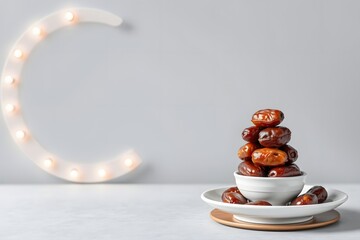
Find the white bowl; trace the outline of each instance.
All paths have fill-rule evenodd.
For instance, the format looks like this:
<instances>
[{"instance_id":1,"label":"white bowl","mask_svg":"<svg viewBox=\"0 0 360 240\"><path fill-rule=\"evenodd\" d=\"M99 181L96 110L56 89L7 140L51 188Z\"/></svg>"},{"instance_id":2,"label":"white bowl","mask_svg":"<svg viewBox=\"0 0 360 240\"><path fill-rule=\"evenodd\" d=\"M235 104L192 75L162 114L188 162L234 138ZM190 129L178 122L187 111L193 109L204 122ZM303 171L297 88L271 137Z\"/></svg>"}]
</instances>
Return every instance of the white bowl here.
<instances>
[{"instance_id":1,"label":"white bowl","mask_svg":"<svg viewBox=\"0 0 360 240\"><path fill-rule=\"evenodd\" d=\"M288 177L257 177L247 176L241 175L236 172L234 172L237 187L244 196L248 199L252 201L263 200L270 202L273 206L280 205L284 205L299 195L305 185L306 173L302 171L302 175L298 176Z\"/></svg>"}]
</instances>

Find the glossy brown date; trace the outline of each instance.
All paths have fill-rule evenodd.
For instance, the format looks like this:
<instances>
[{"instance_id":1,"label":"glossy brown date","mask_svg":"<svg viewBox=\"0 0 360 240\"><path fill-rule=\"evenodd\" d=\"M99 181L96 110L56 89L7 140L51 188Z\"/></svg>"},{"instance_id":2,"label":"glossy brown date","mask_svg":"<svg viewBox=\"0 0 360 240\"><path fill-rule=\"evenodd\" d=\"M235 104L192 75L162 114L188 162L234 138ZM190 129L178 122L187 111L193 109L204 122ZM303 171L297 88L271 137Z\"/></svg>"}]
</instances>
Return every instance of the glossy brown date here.
<instances>
[{"instance_id":1,"label":"glossy brown date","mask_svg":"<svg viewBox=\"0 0 360 240\"><path fill-rule=\"evenodd\" d=\"M282 122L284 118L284 114L279 110L273 109L262 109L264 110L260 110L253 114L251 122L252 121L256 126L261 127L272 127L276 126Z\"/></svg>"},{"instance_id":2,"label":"glossy brown date","mask_svg":"<svg viewBox=\"0 0 360 240\"><path fill-rule=\"evenodd\" d=\"M248 143L238 149L238 157L242 160L251 160L253 152L260 147L258 144L252 143Z\"/></svg>"},{"instance_id":3,"label":"glossy brown date","mask_svg":"<svg viewBox=\"0 0 360 240\"><path fill-rule=\"evenodd\" d=\"M273 205L268 202L263 200L259 200L261 201L257 201L246 203L246 205L251 205L266 206L271 206Z\"/></svg>"},{"instance_id":4,"label":"glossy brown date","mask_svg":"<svg viewBox=\"0 0 360 240\"><path fill-rule=\"evenodd\" d=\"M289 163L294 163L298 158L298 153L296 149L289 145L285 145L279 148L279 149L283 151L287 154L288 162Z\"/></svg>"},{"instance_id":5,"label":"glossy brown date","mask_svg":"<svg viewBox=\"0 0 360 240\"><path fill-rule=\"evenodd\" d=\"M252 126L252 127L245 128L242 133L242 137L245 141L253 143L257 143L258 139L258 135L262 128L256 126Z\"/></svg>"},{"instance_id":6,"label":"glossy brown date","mask_svg":"<svg viewBox=\"0 0 360 240\"><path fill-rule=\"evenodd\" d=\"M270 128L266 128L260 131L258 140L261 145L265 147L280 147L284 145L290 141L291 137L291 132L288 128L284 127L272 127Z\"/></svg>"},{"instance_id":7,"label":"glossy brown date","mask_svg":"<svg viewBox=\"0 0 360 240\"><path fill-rule=\"evenodd\" d=\"M240 193L234 192L224 192L222 195L222 201L226 203L237 204L245 204L249 201Z\"/></svg>"},{"instance_id":8,"label":"glossy brown date","mask_svg":"<svg viewBox=\"0 0 360 240\"><path fill-rule=\"evenodd\" d=\"M318 199L318 203L323 203L327 198L328 194L325 188L321 186L315 186L313 187L307 191L307 193L311 193L316 195Z\"/></svg>"},{"instance_id":9,"label":"glossy brown date","mask_svg":"<svg viewBox=\"0 0 360 240\"><path fill-rule=\"evenodd\" d=\"M251 161L244 161L240 163L238 167L238 172L242 175L248 176L252 176L261 177L266 176L266 172L265 171L262 167L254 165Z\"/></svg>"},{"instance_id":10,"label":"glossy brown date","mask_svg":"<svg viewBox=\"0 0 360 240\"><path fill-rule=\"evenodd\" d=\"M287 162L287 157L286 153L278 149L270 148L261 148L255 150L252 155L252 161L255 165L272 167L285 165Z\"/></svg>"},{"instance_id":11,"label":"glossy brown date","mask_svg":"<svg viewBox=\"0 0 360 240\"><path fill-rule=\"evenodd\" d=\"M234 186L236 187L231 187L225 190L224 193L230 193L231 192L236 193L240 193L239 189L237 188L239 187Z\"/></svg>"},{"instance_id":12,"label":"glossy brown date","mask_svg":"<svg viewBox=\"0 0 360 240\"><path fill-rule=\"evenodd\" d=\"M306 193L299 196L292 201L290 205L307 205L316 204L318 203L318 199L316 195L314 194L308 193Z\"/></svg>"},{"instance_id":13,"label":"glossy brown date","mask_svg":"<svg viewBox=\"0 0 360 240\"><path fill-rule=\"evenodd\" d=\"M268 174L268 177L286 177L297 176L302 175L302 173L297 165L293 164L291 164L291 165L275 167L270 170Z\"/></svg>"}]
</instances>

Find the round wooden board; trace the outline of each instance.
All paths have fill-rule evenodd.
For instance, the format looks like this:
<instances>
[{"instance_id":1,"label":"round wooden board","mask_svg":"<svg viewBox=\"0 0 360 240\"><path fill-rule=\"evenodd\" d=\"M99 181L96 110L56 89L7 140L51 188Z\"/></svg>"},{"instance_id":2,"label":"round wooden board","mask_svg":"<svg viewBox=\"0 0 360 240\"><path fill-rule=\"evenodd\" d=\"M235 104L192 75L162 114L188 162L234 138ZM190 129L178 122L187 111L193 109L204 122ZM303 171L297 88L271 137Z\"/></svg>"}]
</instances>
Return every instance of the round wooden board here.
<instances>
[{"instance_id":1,"label":"round wooden board","mask_svg":"<svg viewBox=\"0 0 360 240\"><path fill-rule=\"evenodd\" d=\"M335 210L333 210L320 214L314 216L313 220L301 223L293 224L283 224L279 225L271 224L258 224L246 222L239 221L234 219L232 214L224 212L217 209L211 210L210 216L213 220L221 224L228 226L239 228L255 230L278 231L289 231L302 230L323 227L332 224L336 222L340 219L340 214Z\"/></svg>"}]
</instances>

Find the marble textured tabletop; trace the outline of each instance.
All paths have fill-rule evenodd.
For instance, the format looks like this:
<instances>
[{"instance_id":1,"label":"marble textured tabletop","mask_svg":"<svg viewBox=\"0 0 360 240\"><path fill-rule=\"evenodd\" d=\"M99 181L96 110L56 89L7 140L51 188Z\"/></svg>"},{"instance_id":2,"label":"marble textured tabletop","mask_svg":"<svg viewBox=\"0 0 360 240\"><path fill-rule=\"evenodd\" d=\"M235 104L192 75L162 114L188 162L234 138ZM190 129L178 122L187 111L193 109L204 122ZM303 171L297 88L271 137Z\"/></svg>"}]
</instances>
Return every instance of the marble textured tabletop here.
<instances>
[{"instance_id":1,"label":"marble textured tabletop","mask_svg":"<svg viewBox=\"0 0 360 240\"><path fill-rule=\"evenodd\" d=\"M360 239L360 184L322 184L326 187L332 187L346 192L349 196L349 200L337 209L341 214L341 221L328 227L310 230L291 232L272 232L245 230L223 226L212 221L209 217L210 207L200 200L200 194L207 189L228 186L226 185L161 185L103 184L86 185L76 184L65 184L61 185L0 185L1 192L0 205L0 239L42 240L73 239L79 240L84 239L164 239L168 240L175 239L232 239L279 239L283 240L290 239L327 239Z\"/></svg>"}]
</instances>

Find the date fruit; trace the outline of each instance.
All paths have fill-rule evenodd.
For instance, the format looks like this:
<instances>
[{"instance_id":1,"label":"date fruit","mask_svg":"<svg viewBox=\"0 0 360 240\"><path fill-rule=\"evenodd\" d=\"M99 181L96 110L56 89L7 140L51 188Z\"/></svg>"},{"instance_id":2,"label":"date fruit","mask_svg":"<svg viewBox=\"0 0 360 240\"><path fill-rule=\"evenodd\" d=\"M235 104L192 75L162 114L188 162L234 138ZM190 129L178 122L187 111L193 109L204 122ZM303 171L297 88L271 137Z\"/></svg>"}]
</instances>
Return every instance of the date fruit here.
<instances>
[{"instance_id":1,"label":"date fruit","mask_svg":"<svg viewBox=\"0 0 360 240\"><path fill-rule=\"evenodd\" d=\"M240 193L239 189L237 188L239 187L234 186L236 187L231 187L225 190L224 193L230 193L231 192L236 193Z\"/></svg>"},{"instance_id":2,"label":"date fruit","mask_svg":"<svg viewBox=\"0 0 360 240\"><path fill-rule=\"evenodd\" d=\"M238 167L238 171L241 175L250 176L262 177L266 175L266 173L264 169L262 167L254 165L251 161L244 161L240 163Z\"/></svg>"},{"instance_id":3,"label":"date fruit","mask_svg":"<svg viewBox=\"0 0 360 240\"><path fill-rule=\"evenodd\" d=\"M252 205L267 206L271 206L273 205L268 202L263 200L258 200L260 201L257 201L246 203L246 205Z\"/></svg>"},{"instance_id":4,"label":"date fruit","mask_svg":"<svg viewBox=\"0 0 360 240\"><path fill-rule=\"evenodd\" d=\"M318 204L318 199L316 195L311 193L306 193L299 196L292 201L290 205L305 205Z\"/></svg>"},{"instance_id":5,"label":"date fruit","mask_svg":"<svg viewBox=\"0 0 360 240\"><path fill-rule=\"evenodd\" d=\"M273 109L262 109L264 110L260 110L253 114L251 122L252 121L256 126L261 127L272 127L276 126L282 122L284 118L284 114L279 110Z\"/></svg>"},{"instance_id":6,"label":"date fruit","mask_svg":"<svg viewBox=\"0 0 360 240\"><path fill-rule=\"evenodd\" d=\"M226 203L237 204L245 204L249 201L240 193L234 192L227 192L225 191L222 195L222 201Z\"/></svg>"},{"instance_id":7,"label":"date fruit","mask_svg":"<svg viewBox=\"0 0 360 240\"><path fill-rule=\"evenodd\" d=\"M290 141L291 137L291 132L288 128L284 127L272 127L270 128L266 128L260 131L258 140L261 145L265 147L280 147L284 145Z\"/></svg>"},{"instance_id":8,"label":"date fruit","mask_svg":"<svg viewBox=\"0 0 360 240\"><path fill-rule=\"evenodd\" d=\"M242 160L251 160L253 152L260 147L258 144L252 143L248 143L238 149L238 157Z\"/></svg>"},{"instance_id":9,"label":"date fruit","mask_svg":"<svg viewBox=\"0 0 360 240\"><path fill-rule=\"evenodd\" d=\"M257 143L258 139L258 135L262 128L256 126L252 126L252 127L245 128L242 133L242 137L245 141L253 143Z\"/></svg>"},{"instance_id":10,"label":"date fruit","mask_svg":"<svg viewBox=\"0 0 360 240\"><path fill-rule=\"evenodd\" d=\"M328 194L325 188L321 186L315 186L313 187L307 191L307 193L311 193L316 195L318 199L318 203L323 203L327 198Z\"/></svg>"},{"instance_id":11,"label":"date fruit","mask_svg":"<svg viewBox=\"0 0 360 240\"><path fill-rule=\"evenodd\" d=\"M270 148L261 148L255 150L252 155L252 161L255 165L272 167L285 165L287 162L287 155L285 152L278 149Z\"/></svg>"},{"instance_id":12,"label":"date fruit","mask_svg":"<svg viewBox=\"0 0 360 240\"><path fill-rule=\"evenodd\" d=\"M275 167L270 170L268 174L268 177L284 177L297 176L302 175L302 173L297 165L293 164L291 164L291 165Z\"/></svg>"},{"instance_id":13,"label":"date fruit","mask_svg":"<svg viewBox=\"0 0 360 240\"><path fill-rule=\"evenodd\" d=\"M297 160L298 156L298 153L296 149L289 145L285 145L279 148L279 149L283 151L287 154L288 162L289 163L293 163Z\"/></svg>"}]
</instances>

